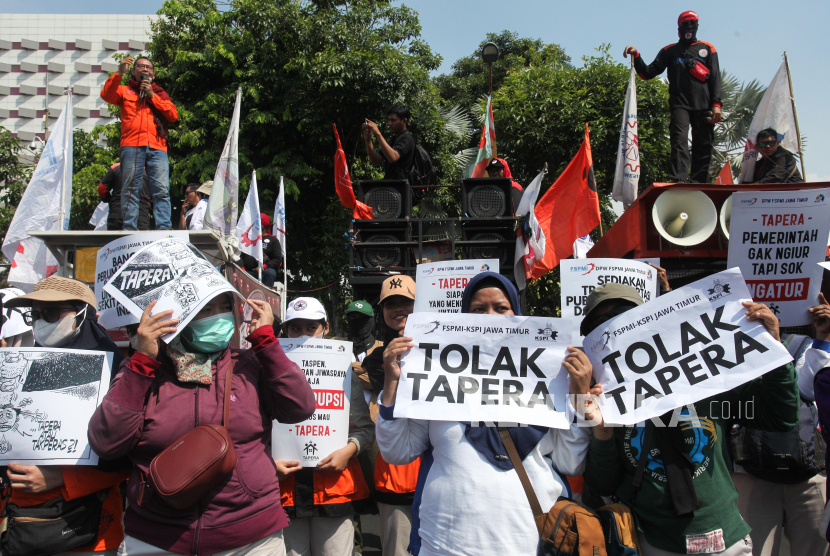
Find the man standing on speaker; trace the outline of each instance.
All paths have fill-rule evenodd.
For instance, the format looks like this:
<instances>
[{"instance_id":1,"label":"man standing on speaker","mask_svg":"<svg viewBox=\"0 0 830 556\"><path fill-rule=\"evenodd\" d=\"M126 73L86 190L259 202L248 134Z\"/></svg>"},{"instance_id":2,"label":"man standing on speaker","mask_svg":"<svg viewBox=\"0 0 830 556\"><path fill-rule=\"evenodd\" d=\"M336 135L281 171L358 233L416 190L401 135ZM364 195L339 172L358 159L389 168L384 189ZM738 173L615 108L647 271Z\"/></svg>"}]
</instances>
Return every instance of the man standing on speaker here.
<instances>
[{"instance_id":1,"label":"man standing on speaker","mask_svg":"<svg viewBox=\"0 0 830 556\"><path fill-rule=\"evenodd\" d=\"M803 179L798 169L795 156L779 143L777 130L770 128L759 131L756 138L762 158L755 163L753 181L748 183L802 183Z\"/></svg>"},{"instance_id":2,"label":"man standing on speaker","mask_svg":"<svg viewBox=\"0 0 830 556\"><path fill-rule=\"evenodd\" d=\"M709 183L709 168L715 124L721 121L721 80L717 51L711 43L697 40L698 16L694 11L685 11L678 18L679 42L664 47L649 66L643 62L637 49L632 46L625 47L624 58L631 54L634 58L634 67L641 78L647 80L656 77L668 68L670 110L671 114L670 131L671 154L670 178L676 182ZM692 130L692 150L690 158L688 143L689 126ZM690 161L692 170L689 176Z\"/></svg>"},{"instance_id":3,"label":"man standing on speaker","mask_svg":"<svg viewBox=\"0 0 830 556\"><path fill-rule=\"evenodd\" d=\"M118 70L106 81L100 97L107 102L120 107L121 129L121 151L122 185L121 208L123 220L123 230L137 230L140 194L144 172L147 172L153 198L156 229L164 230L172 229L169 189L169 166L167 152L168 123L176 121L178 116L176 108L165 91L153 81L155 77L153 63L147 57L141 56L134 61L132 57L127 56L121 60ZM132 75L127 85L121 85L122 76L130 69Z\"/></svg>"},{"instance_id":4,"label":"man standing on speaker","mask_svg":"<svg viewBox=\"0 0 830 556\"><path fill-rule=\"evenodd\" d=\"M385 174L384 179L407 179L414 165L416 146L415 139L407 129L407 125L411 115L410 110L406 105L393 105L387 112L387 122L393 135L389 142L384 139L376 123L367 119L363 125L364 139L367 154L372 165L385 164ZM377 138L380 149L375 150L372 138L373 136Z\"/></svg>"}]
</instances>

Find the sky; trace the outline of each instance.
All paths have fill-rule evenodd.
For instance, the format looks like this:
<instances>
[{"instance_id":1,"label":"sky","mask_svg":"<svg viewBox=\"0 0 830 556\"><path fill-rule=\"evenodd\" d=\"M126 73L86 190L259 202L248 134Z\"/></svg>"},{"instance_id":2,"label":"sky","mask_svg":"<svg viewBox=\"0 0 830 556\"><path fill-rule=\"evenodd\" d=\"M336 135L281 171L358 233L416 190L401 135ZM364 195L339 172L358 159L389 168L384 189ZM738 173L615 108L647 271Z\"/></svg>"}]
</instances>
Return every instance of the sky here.
<instances>
[{"instance_id":1,"label":"sky","mask_svg":"<svg viewBox=\"0 0 830 556\"><path fill-rule=\"evenodd\" d=\"M719 1L676 2L663 0L643 0L636 2L589 0L564 2L552 0L402 0L420 14L422 37L444 60L437 73L449 72L454 61L475 51L488 32L515 31L518 35L561 45L576 64L584 56L591 55L601 43L611 43L611 53L623 63L622 51L629 43L637 48L648 63L662 47L676 41L677 15L691 8L700 15L699 39L712 43L718 51L721 67L744 81L756 79L764 85L769 84L781 64L784 50L788 52L801 132L806 137L805 160L808 181L830 181L830 132L830 109L827 105L830 88L830 66L826 58L830 0L812 0L792 2L757 0L753 2ZM145 0L141 2L113 2L109 0L43 0L31 5L15 0L0 0L0 13L154 13L162 4L162 0Z\"/></svg>"}]
</instances>

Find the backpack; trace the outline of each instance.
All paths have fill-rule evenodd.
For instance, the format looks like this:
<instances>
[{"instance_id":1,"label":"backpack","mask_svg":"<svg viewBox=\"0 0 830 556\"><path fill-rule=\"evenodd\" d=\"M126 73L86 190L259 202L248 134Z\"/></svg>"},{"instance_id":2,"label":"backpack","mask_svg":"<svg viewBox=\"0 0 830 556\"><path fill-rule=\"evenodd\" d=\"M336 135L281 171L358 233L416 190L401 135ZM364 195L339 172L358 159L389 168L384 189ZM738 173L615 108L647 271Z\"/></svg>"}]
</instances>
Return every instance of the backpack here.
<instances>
[{"instance_id":1,"label":"backpack","mask_svg":"<svg viewBox=\"0 0 830 556\"><path fill-rule=\"evenodd\" d=\"M537 556L636 556L640 554L633 514L628 507L622 504L612 504L601 507L596 511L572 499L559 497L556 503L547 513L543 512L508 430L499 426L499 433L524 489L532 510L540 537Z\"/></svg>"},{"instance_id":2,"label":"backpack","mask_svg":"<svg viewBox=\"0 0 830 556\"><path fill-rule=\"evenodd\" d=\"M410 185L431 185L434 177L434 167L428 154L424 148L416 143L412 169L409 172L407 178Z\"/></svg>"}]
</instances>

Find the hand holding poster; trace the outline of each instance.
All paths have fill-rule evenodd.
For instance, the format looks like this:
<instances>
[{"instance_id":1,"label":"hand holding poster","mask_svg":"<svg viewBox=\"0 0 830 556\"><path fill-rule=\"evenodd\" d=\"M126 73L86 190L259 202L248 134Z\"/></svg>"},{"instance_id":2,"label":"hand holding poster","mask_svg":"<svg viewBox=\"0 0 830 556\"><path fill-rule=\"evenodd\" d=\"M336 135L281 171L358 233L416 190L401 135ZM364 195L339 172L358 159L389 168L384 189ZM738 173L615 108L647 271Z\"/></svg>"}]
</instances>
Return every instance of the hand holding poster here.
<instances>
[{"instance_id":1,"label":"hand holding poster","mask_svg":"<svg viewBox=\"0 0 830 556\"><path fill-rule=\"evenodd\" d=\"M730 269L668 293L647 304L636 307L609 321L589 334L583 344L593 366L594 378L604 388L601 403L603 418L607 423L631 425L734 388L793 360L786 348L769 334L759 321L749 322L742 301L751 300L739 269Z\"/></svg>"},{"instance_id":2,"label":"hand holding poster","mask_svg":"<svg viewBox=\"0 0 830 556\"><path fill-rule=\"evenodd\" d=\"M468 259L466 260L455 260L422 264L417 265L416 276L415 312L460 313L463 293L469 279L482 272L499 272L499 261L495 259Z\"/></svg>"},{"instance_id":3,"label":"hand holding poster","mask_svg":"<svg viewBox=\"0 0 830 556\"><path fill-rule=\"evenodd\" d=\"M344 447L348 440L350 405L350 390L352 375L352 343L312 338L304 339L281 339L280 342L287 357L301 368L313 390L317 404L315 412L309 419L300 423L288 425L274 421L272 431L272 454L275 460L298 461L302 467L314 467L334 451Z\"/></svg>"},{"instance_id":4,"label":"hand holding poster","mask_svg":"<svg viewBox=\"0 0 830 556\"><path fill-rule=\"evenodd\" d=\"M584 317L583 310L588 296L596 287L610 283L629 285L636 289L645 302L655 298L657 291L657 271L646 263L631 260L598 258L581 260L571 259L561 261L561 299L562 317L572 319L573 327L572 345L581 346L583 339L579 330Z\"/></svg>"},{"instance_id":5,"label":"hand holding poster","mask_svg":"<svg viewBox=\"0 0 830 556\"><path fill-rule=\"evenodd\" d=\"M172 319L178 319L177 330L162 337L163 341L168 342L184 329L203 306L215 296L225 292L239 294L210 263L199 250L187 242L174 238L157 241L139 250L113 274L104 287L105 291L137 317L141 316L146 307L153 301L157 302L151 314L173 310Z\"/></svg>"},{"instance_id":6,"label":"hand holding poster","mask_svg":"<svg viewBox=\"0 0 830 556\"><path fill-rule=\"evenodd\" d=\"M811 321L808 309L816 303L822 280L822 270L814 264L825 260L830 223L827 213L830 188L789 191L778 191L737 192L733 194L727 267L739 267L744 277L751 296L755 301L768 305L785 327L809 325Z\"/></svg>"},{"instance_id":7,"label":"hand holding poster","mask_svg":"<svg viewBox=\"0 0 830 556\"><path fill-rule=\"evenodd\" d=\"M571 324L568 319L495 315L414 313L408 317L404 335L412 338L415 347L401 357L401 375L396 396L394 416L430 420L506 422L565 428L570 426L567 414L568 374L562 365L570 340Z\"/></svg>"},{"instance_id":8,"label":"hand holding poster","mask_svg":"<svg viewBox=\"0 0 830 556\"><path fill-rule=\"evenodd\" d=\"M11 462L32 465L97 465L98 457L90 448L87 438L89 420L108 392L112 354L105 352L49 348L1 348L0 353L0 466Z\"/></svg>"},{"instance_id":9,"label":"hand holding poster","mask_svg":"<svg viewBox=\"0 0 830 556\"><path fill-rule=\"evenodd\" d=\"M137 323L140 316L134 316L125 308L109 295L104 289L105 284L120 267L124 263L139 249L159 240L174 237L188 242L189 237L186 231L168 231L145 232L140 234L124 236L105 245L97 252L94 290L97 301L98 321L105 329L112 329Z\"/></svg>"}]
</instances>

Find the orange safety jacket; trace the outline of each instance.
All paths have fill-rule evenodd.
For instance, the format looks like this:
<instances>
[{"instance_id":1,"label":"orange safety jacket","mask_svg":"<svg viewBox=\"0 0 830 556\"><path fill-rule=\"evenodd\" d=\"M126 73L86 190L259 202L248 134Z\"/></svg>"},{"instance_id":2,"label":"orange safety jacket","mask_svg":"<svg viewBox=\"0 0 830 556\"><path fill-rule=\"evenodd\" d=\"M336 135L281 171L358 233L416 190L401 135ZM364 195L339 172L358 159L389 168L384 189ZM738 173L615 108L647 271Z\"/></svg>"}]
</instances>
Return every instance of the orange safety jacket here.
<instances>
[{"instance_id":1,"label":"orange safety jacket","mask_svg":"<svg viewBox=\"0 0 830 556\"><path fill-rule=\"evenodd\" d=\"M152 149L167 151L167 139L158 136L151 104L157 109L168 122L175 122L178 117L177 109L172 101L162 99L158 93L150 99L139 100L139 95L127 85L121 85L122 75L114 73L106 82L101 92L100 97L108 103L120 106L121 130L121 147L137 147L148 146Z\"/></svg>"},{"instance_id":2,"label":"orange safety jacket","mask_svg":"<svg viewBox=\"0 0 830 556\"><path fill-rule=\"evenodd\" d=\"M375 463L374 477L375 495L376 501L390 505L411 505L415 490L421 461L420 457L411 463L404 465L393 465L386 462L379 451Z\"/></svg>"},{"instance_id":3,"label":"orange safety jacket","mask_svg":"<svg viewBox=\"0 0 830 556\"><path fill-rule=\"evenodd\" d=\"M290 518L323 516L334 517L352 514L359 510L362 504L354 504L368 499L370 494L357 457L352 457L343 472L329 471L322 471L312 468L304 468L280 481L281 503Z\"/></svg>"}]
</instances>

